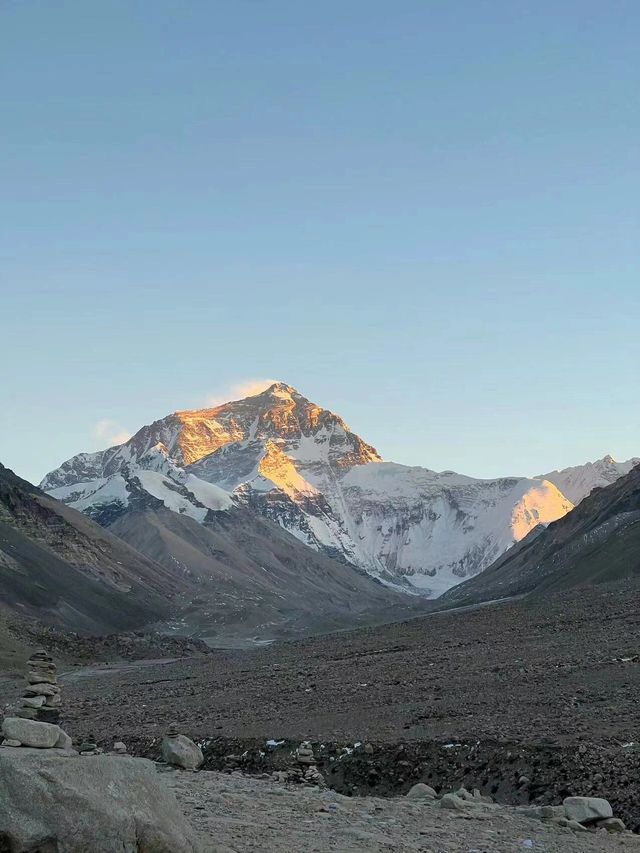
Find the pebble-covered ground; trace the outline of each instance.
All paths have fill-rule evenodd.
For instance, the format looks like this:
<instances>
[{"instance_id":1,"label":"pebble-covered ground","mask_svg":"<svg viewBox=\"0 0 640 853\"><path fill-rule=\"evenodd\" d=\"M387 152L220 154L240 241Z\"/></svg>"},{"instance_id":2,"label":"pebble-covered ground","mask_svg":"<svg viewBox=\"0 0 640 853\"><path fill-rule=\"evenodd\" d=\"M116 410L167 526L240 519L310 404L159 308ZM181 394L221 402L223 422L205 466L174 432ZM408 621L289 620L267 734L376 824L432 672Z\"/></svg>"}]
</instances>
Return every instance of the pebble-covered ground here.
<instances>
[{"instance_id":1,"label":"pebble-covered ground","mask_svg":"<svg viewBox=\"0 0 640 853\"><path fill-rule=\"evenodd\" d=\"M63 679L65 715L71 725L89 723L107 735L156 733L175 718L196 736L259 737L402 740L487 738L572 743L593 741L624 744L634 741L640 728L640 638L639 585L627 583L611 588L576 592L540 602L525 600L464 612L434 615L396 624L241 651L214 651L212 655L151 666L124 666L86 671Z\"/></svg>"},{"instance_id":2,"label":"pebble-covered ground","mask_svg":"<svg viewBox=\"0 0 640 853\"><path fill-rule=\"evenodd\" d=\"M325 790L278 784L272 781L212 772L195 773L167 771L162 774L174 791L187 817L210 850L221 853L254 853L293 851L300 853L358 852L429 853L524 853L529 850L545 853L575 853L640 851L640 837L629 834L615 835L602 830L597 832L578 832L526 817L512 808L496 806L473 806L461 814L441 808L437 802L415 801L405 798L383 799L371 797L350 798Z\"/></svg>"}]
</instances>

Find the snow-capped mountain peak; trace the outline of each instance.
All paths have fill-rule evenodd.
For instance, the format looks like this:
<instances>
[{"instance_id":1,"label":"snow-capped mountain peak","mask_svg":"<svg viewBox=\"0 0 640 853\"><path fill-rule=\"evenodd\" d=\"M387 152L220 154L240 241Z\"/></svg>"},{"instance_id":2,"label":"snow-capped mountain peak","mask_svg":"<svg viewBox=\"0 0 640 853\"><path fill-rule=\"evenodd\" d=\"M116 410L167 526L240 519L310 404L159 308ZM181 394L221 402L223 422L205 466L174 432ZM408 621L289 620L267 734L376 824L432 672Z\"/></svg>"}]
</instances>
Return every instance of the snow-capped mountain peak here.
<instances>
[{"instance_id":1,"label":"snow-capped mountain peak","mask_svg":"<svg viewBox=\"0 0 640 853\"><path fill-rule=\"evenodd\" d=\"M554 483L563 494L576 505L589 495L594 488L606 487L630 472L632 468L640 462L640 458L635 457L623 462L617 462L612 455L607 454L602 459L540 475L537 479L544 479Z\"/></svg>"},{"instance_id":2,"label":"snow-capped mountain peak","mask_svg":"<svg viewBox=\"0 0 640 853\"><path fill-rule=\"evenodd\" d=\"M240 503L274 520L307 545L357 565L384 581L406 587L411 584L432 596L484 568L539 523L546 524L570 510L572 505L548 476L543 481L518 478L479 480L449 471L438 473L425 468L384 463L375 448L351 431L340 416L316 404L285 382L276 382L257 394L205 409L178 411L142 428L125 444L92 454L79 454L46 476L41 487L108 524L114 513L126 512L144 500L160 501L164 506L207 524L211 512L225 511Z\"/></svg>"}]
</instances>

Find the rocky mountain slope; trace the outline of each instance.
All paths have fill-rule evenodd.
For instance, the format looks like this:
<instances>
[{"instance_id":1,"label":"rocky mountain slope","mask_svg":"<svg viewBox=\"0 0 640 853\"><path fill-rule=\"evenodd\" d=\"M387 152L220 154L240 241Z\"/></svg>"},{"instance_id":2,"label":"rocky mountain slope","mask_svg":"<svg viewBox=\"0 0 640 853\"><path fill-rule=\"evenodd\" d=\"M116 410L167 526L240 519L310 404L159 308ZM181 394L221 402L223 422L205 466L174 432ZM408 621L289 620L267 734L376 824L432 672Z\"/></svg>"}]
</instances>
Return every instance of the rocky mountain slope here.
<instances>
[{"instance_id":1,"label":"rocky mountain slope","mask_svg":"<svg viewBox=\"0 0 640 853\"><path fill-rule=\"evenodd\" d=\"M216 645L235 644L234 640L271 640L402 618L420 611L423 602L388 588L355 567L309 549L271 520L259 517L249 508L240 506L211 515L201 523L185 513L176 513L163 506L129 509L113 521L108 530L164 566L189 587L192 599L168 627L180 633L196 634Z\"/></svg>"},{"instance_id":2,"label":"rocky mountain slope","mask_svg":"<svg viewBox=\"0 0 640 853\"><path fill-rule=\"evenodd\" d=\"M170 572L138 552L79 512L51 498L0 464L0 602L7 609L66 628L101 633L126 629L167 617L170 611L170 601L179 589Z\"/></svg>"},{"instance_id":3,"label":"rocky mountain slope","mask_svg":"<svg viewBox=\"0 0 640 853\"><path fill-rule=\"evenodd\" d=\"M339 416L313 403L285 383L275 383L259 394L209 409L174 413L141 429L125 444L92 454L81 453L47 475L40 485L54 496L108 524L133 505L140 494L147 493L162 501L166 507L204 523L208 514L243 505L274 521L312 549L348 562L393 585L435 596L464 578L480 572L537 525L554 521L573 506L550 481L522 478L479 480L449 472L438 473L422 467L413 468L383 461L375 449L351 431Z\"/></svg>"},{"instance_id":4,"label":"rocky mountain slope","mask_svg":"<svg viewBox=\"0 0 640 853\"><path fill-rule=\"evenodd\" d=\"M624 462L617 462L611 455L607 455L601 459L581 465L553 471L539 478L553 483L574 505L578 504L596 488L603 488L613 483L621 477L629 473L640 461L640 457L635 457Z\"/></svg>"},{"instance_id":5,"label":"rocky mountain slope","mask_svg":"<svg viewBox=\"0 0 640 853\"><path fill-rule=\"evenodd\" d=\"M636 466L626 475L605 488L597 488L570 513L544 529L539 528L507 552L479 577L473 578L448 592L441 601L452 606L468 605L490 600L535 592L540 593L615 580L640 575L640 466Z\"/></svg>"},{"instance_id":6,"label":"rocky mountain slope","mask_svg":"<svg viewBox=\"0 0 640 853\"><path fill-rule=\"evenodd\" d=\"M228 642L258 635L265 640L403 617L417 611L421 604L384 587L358 568L311 551L275 523L261 517L220 490L181 471L160 454L155 456L156 471L124 465L121 472L72 494L85 515L40 491L3 468L0 473L0 599L10 610L24 612L73 630L103 633L152 622L165 630Z\"/></svg>"}]
</instances>

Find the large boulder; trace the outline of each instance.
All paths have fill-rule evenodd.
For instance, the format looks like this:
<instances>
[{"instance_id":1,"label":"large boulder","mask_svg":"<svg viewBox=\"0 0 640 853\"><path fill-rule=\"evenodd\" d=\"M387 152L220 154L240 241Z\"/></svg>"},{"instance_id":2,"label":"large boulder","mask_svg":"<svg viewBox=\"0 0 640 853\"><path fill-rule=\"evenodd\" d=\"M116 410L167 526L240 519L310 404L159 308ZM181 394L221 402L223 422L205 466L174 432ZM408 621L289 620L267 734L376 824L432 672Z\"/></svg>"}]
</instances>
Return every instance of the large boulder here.
<instances>
[{"instance_id":1,"label":"large boulder","mask_svg":"<svg viewBox=\"0 0 640 853\"><path fill-rule=\"evenodd\" d=\"M196 770L203 764L204 760L203 754L200 748L190 739L183 735L168 735L164 737L162 744L162 755L165 762L173 766L189 770Z\"/></svg>"},{"instance_id":2,"label":"large boulder","mask_svg":"<svg viewBox=\"0 0 640 853\"><path fill-rule=\"evenodd\" d=\"M18 741L25 746L44 749L55 747L58 743L63 733L59 726L53 724L17 717L6 717L2 724L2 734L6 739Z\"/></svg>"},{"instance_id":3,"label":"large boulder","mask_svg":"<svg viewBox=\"0 0 640 853\"><path fill-rule=\"evenodd\" d=\"M566 817L570 820L574 820L581 824L586 825L601 820L607 819L613 817L613 811L611 805L606 799L593 797L566 797L563 802Z\"/></svg>"},{"instance_id":4,"label":"large boulder","mask_svg":"<svg viewBox=\"0 0 640 853\"><path fill-rule=\"evenodd\" d=\"M200 853L201 848L187 824L174 796L163 783L151 761L123 756L101 756L83 757L56 751L43 751L24 748L0 750L0 849L17 853L38 850L62 853L161 853Z\"/></svg>"}]
</instances>

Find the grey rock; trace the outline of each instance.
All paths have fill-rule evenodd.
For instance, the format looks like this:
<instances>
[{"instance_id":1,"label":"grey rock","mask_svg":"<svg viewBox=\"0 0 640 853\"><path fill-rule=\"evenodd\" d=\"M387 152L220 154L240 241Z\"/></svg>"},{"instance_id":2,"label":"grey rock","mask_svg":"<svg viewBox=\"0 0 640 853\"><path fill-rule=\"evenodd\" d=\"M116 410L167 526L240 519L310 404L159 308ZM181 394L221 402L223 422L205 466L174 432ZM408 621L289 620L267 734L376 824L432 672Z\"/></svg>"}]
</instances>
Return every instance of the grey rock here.
<instances>
[{"instance_id":1,"label":"grey rock","mask_svg":"<svg viewBox=\"0 0 640 853\"><path fill-rule=\"evenodd\" d=\"M466 811L468 808L468 802L459 797L455 794L451 793L447 793L440 799L440 807L445 809L457 811Z\"/></svg>"},{"instance_id":2,"label":"grey rock","mask_svg":"<svg viewBox=\"0 0 640 853\"><path fill-rule=\"evenodd\" d=\"M456 791L455 795L461 799L466 801L470 801L474 799L473 795L466 788L462 787Z\"/></svg>"},{"instance_id":3,"label":"grey rock","mask_svg":"<svg viewBox=\"0 0 640 853\"><path fill-rule=\"evenodd\" d=\"M38 748L51 748L55 746L62 732L58 726L38 721L15 717L6 717L2 724L2 732L6 739L19 740L22 745Z\"/></svg>"},{"instance_id":4,"label":"grey rock","mask_svg":"<svg viewBox=\"0 0 640 853\"><path fill-rule=\"evenodd\" d=\"M571 821L573 820L586 825L604 819L613 817L613 811L611 805L606 799L594 797L566 797L563 802L565 816Z\"/></svg>"},{"instance_id":5,"label":"grey rock","mask_svg":"<svg viewBox=\"0 0 640 853\"><path fill-rule=\"evenodd\" d=\"M15 739L4 739L1 745L4 747L20 747L22 746L21 742Z\"/></svg>"},{"instance_id":6,"label":"grey rock","mask_svg":"<svg viewBox=\"0 0 640 853\"><path fill-rule=\"evenodd\" d=\"M16 712L16 716L21 718L33 720L37 718L38 713L38 709L22 707Z\"/></svg>"},{"instance_id":7,"label":"grey rock","mask_svg":"<svg viewBox=\"0 0 640 853\"><path fill-rule=\"evenodd\" d=\"M29 659L27 663L27 667L28 671L37 672L41 672L56 673L56 666L51 662L44 661L40 660Z\"/></svg>"},{"instance_id":8,"label":"grey rock","mask_svg":"<svg viewBox=\"0 0 640 853\"><path fill-rule=\"evenodd\" d=\"M13 853L37 850L54 850L58 853L144 853L199 853L201 847L187 824L173 795L158 776L151 761L129 757L99 756L90 761L58 751L23 750L0 750L0 827Z\"/></svg>"},{"instance_id":9,"label":"grey rock","mask_svg":"<svg viewBox=\"0 0 640 853\"><path fill-rule=\"evenodd\" d=\"M437 798L437 792L430 786L424 783L417 783L407 792L406 796L411 799L426 799L431 800Z\"/></svg>"},{"instance_id":10,"label":"grey rock","mask_svg":"<svg viewBox=\"0 0 640 853\"><path fill-rule=\"evenodd\" d=\"M26 675L27 682L31 685L41 683L49 683L54 685L58 682L55 674L42 671L29 671Z\"/></svg>"},{"instance_id":11,"label":"grey rock","mask_svg":"<svg viewBox=\"0 0 640 853\"><path fill-rule=\"evenodd\" d=\"M52 696L59 693L59 687L55 684L40 682L42 683L30 683L24 694L26 695L35 696L39 695L48 696Z\"/></svg>"},{"instance_id":12,"label":"grey rock","mask_svg":"<svg viewBox=\"0 0 640 853\"><path fill-rule=\"evenodd\" d=\"M573 819L567 819L566 826L575 832L587 832L589 831L587 827L578 821Z\"/></svg>"},{"instance_id":13,"label":"grey rock","mask_svg":"<svg viewBox=\"0 0 640 853\"><path fill-rule=\"evenodd\" d=\"M25 696L22 700L22 704L24 707L35 708L40 708L45 702L45 697L40 695L31 697Z\"/></svg>"},{"instance_id":14,"label":"grey rock","mask_svg":"<svg viewBox=\"0 0 640 853\"><path fill-rule=\"evenodd\" d=\"M124 742L118 741L113 743L113 752L119 754L126 754L127 748Z\"/></svg>"},{"instance_id":15,"label":"grey rock","mask_svg":"<svg viewBox=\"0 0 640 853\"><path fill-rule=\"evenodd\" d=\"M54 747L58 749L71 750L73 746L72 738L68 734L62 730L60 730L60 735Z\"/></svg>"},{"instance_id":16,"label":"grey rock","mask_svg":"<svg viewBox=\"0 0 640 853\"><path fill-rule=\"evenodd\" d=\"M540 806L535 806L527 808L523 812L526 816L543 820L550 820L558 816L553 806L545 805ZM562 815L564 819L564 807L562 807Z\"/></svg>"},{"instance_id":17,"label":"grey rock","mask_svg":"<svg viewBox=\"0 0 640 853\"><path fill-rule=\"evenodd\" d=\"M603 828L610 832L624 832L626 829L625 823L619 818L612 817L597 822L597 828Z\"/></svg>"},{"instance_id":18,"label":"grey rock","mask_svg":"<svg viewBox=\"0 0 640 853\"><path fill-rule=\"evenodd\" d=\"M53 724L57 724L60 717L60 711L55 708L50 708L44 705L36 711L36 719L45 722Z\"/></svg>"},{"instance_id":19,"label":"grey rock","mask_svg":"<svg viewBox=\"0 0 640 853\"><path fill-rule=\"evenodd\" d=\"M162 744L162 752L163 760L170 765L190 770L198 769L204 763L204 758L201 750L194 742L184 735L176 735L178 736L164 737Z\"/></svg>"},{"instance_id":20,"label":"grey rock","mask_svg":"<svg viewBox=\"0 0 640 853\"><path fill-rule=\"evenodd\" d=\"M30 657L29 660L38 660L51 662L53 660L52 656L48 653L46 649L41 648L36 650Z\"/></svg>"}]
</instances>

